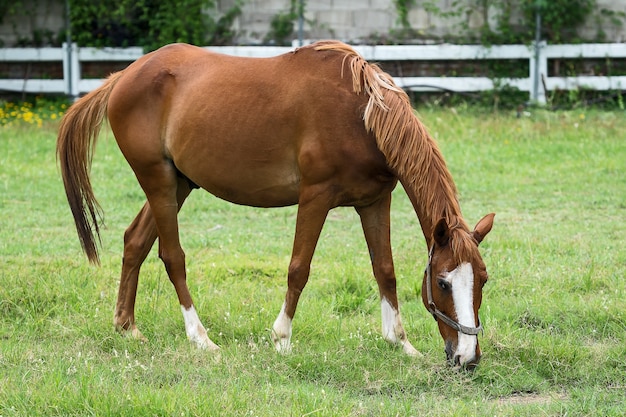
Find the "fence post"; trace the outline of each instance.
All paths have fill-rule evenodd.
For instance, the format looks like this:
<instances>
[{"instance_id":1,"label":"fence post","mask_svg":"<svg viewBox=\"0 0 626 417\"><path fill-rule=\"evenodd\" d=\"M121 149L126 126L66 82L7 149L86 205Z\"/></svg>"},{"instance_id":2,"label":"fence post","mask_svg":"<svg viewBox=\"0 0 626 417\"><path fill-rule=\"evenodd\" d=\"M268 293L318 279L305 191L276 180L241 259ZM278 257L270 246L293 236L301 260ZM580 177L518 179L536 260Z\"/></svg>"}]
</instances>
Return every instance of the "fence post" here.
<instances>
[{"instance_id":1,"label":"fence post","mask_svg":"<svg viewBox=\"0 0 626 417\"><path fill-rule=\"evenodd\" d=\"M548 67L547 62L547 57L544 52L547 45L546 41L541 41L539 42L533 42L533 45L535 53L531 55L530 59L529 74L530 84L531 88L530 95L531 102L541 105L546 105L546 93L542 79L547 76L547 71Z\"/></svg>"},{"instance_id":2,"label":"fence post","mask_svg":"<svg viewBox=\"0 0 626 417\"><path fill-rule=\"evenodd\" d=\"M65 83L65 88L64 93L69 96L72 101L77 100L80 92L79 90L80 74L80 64L78 54L78 49L75 43L67 44L69 43L63 43L63 75Z\"/></svg>"}]
</instances>

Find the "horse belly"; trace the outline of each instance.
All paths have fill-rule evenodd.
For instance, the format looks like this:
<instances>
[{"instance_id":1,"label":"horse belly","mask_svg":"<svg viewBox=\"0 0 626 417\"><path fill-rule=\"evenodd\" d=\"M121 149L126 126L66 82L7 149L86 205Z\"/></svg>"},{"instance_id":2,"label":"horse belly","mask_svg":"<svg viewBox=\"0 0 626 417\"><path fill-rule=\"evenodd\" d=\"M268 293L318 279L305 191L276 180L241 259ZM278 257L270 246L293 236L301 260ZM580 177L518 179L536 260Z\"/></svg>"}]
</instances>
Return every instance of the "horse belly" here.
<instances>
[{"instance_id":1,"label":"horse belly","mask_svg":"<svg viewBox=\"0 0 626 417\"><path fill-rule=\"evenodd\" d=\"M200 186L215 196L228 201L237 204L256 207L280 207L298 204L299 187L297 182L283 183L276 182L242 181L226 181L215 182L205 185Z\"/></svg>"},{"instance_id":2,"label":"horse belly","mask_svg":"<svg viewBox=\"0 0 626 417\"><path fill-rule=\"evenodd\" d=\"M291 164L285 161L278 160L273 162L268 160L260 161L241 155L235 158L230 158L227 154L213 153L210 157L198 158L191 156L180 158L180 164L175 163L182 173L203 189L220 198L236 204L259 207L278 207L292 205L298 203L300 176L295 162ZM265 154L266 159L270 156Z\"/></svg>"},{"instance_id":3,"label":"horse belly","mask_svg":"<svg viewBox=\"0 0 626 417\"><path fill-rule=\"evenodd\" d=\"M165 136L165 146L179 170L204 189L219 197L237 204L265 207L287 206L297 203L300 180L300 172L298 164L298 136L293 117L285 106L269 97L264 99L257 93L241 97L221 85L210 85L194 88L198 91L212 91L218 99L200 98L189 100L193 92L179 96L171 120L170 129ZM235 90L258 91L249 86ZM179 97L187 97L187 102Z\"/></svg>"}]
</instances>

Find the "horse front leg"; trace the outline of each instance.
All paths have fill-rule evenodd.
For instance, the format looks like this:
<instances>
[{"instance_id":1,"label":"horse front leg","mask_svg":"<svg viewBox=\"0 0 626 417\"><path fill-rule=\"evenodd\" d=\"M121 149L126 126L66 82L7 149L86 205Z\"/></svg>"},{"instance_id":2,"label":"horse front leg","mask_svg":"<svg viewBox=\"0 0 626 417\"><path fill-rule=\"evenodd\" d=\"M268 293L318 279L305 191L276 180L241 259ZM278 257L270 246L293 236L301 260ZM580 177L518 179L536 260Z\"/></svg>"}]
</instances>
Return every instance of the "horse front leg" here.
<instances>
[{"instance_id":1,"label":"horse front leg","mask_svg":"<svg viewBox=\"0 0 626 417\"><path fill-rule=\"evenodd\" d=\"M405 354L418 357L419 353L408 340L402 324L396 290L396 278L394 268L390 238L390 215L391 193L369 206L356 208L361 220L364 233L368 248L373 270L378 286L381 299L382 332L383 338L392 344L401 346Z\"/></svg>"},{"instance_id":2,"label":"horse front leg","mask_svg":"<svg viewBox=\"0 0 626 417\"><path fill-rule=\"evenodd\" d=\"M326 198L318 193L310 191L301 193L297 215L295 235L291 259L288 271L288 287L283 305L279 314L273 325L272 332L272 338L278 352L287 353L291 351L292 322L300 296L308 280L311 261L324 223L330 208Z\"/></svg>"}]
</instances>

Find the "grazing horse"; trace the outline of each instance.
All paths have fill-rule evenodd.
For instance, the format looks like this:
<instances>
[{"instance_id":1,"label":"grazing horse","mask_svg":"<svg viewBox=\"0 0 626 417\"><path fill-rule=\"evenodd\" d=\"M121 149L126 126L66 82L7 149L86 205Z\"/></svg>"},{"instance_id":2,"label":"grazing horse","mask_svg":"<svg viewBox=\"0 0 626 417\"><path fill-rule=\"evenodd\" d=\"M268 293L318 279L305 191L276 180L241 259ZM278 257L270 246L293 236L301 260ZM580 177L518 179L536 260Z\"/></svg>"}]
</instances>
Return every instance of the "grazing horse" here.
<instances>
[{"instance_id":1,"label":"grazing horse","mask_svg":"<svg viewBox=\"0 0 626 417\"><path fill-rule=\"evenodd\" d=\"M400 180L419 218L429 255L422 291L424 303L436 320L452 365L473 368L481 356L477 335L481 327L478 314L487 273L477 247L492 227L494 214L486 215L471 231L461 215L456 188L438 147L414 113L408 97L380 67L369 63L352 48L344 43L324 41L275 57L262 59L231 57L184 44L171 44L142 57L125 69L110 76L103 85L72 105L61 123L56 148L65 188L83 250L91 262L99 263L95 236L99 234L100 210L91 187L89 172L97 135L106 116L119 147L148 199L125 233L122 269L114 320L117 330L143 340L137 327L134 312L139 270L158 236L160 256L178 296L188 338L199 347L216 350L195 310L186 282L185 256L179 240L177 213L194 188L202 188L220 198L238 204L260 207L298 206L292 254L288 269L286 297L272 330L272 338L278 351L289 352L293 318L301 292L308 280L311 260L328 211L339 206L354 206L361 221L381 299L383 338L412 355L419 354L408 340L400 317L390 239L390 207L392 191Z\"/></svg>"}]
</instances>

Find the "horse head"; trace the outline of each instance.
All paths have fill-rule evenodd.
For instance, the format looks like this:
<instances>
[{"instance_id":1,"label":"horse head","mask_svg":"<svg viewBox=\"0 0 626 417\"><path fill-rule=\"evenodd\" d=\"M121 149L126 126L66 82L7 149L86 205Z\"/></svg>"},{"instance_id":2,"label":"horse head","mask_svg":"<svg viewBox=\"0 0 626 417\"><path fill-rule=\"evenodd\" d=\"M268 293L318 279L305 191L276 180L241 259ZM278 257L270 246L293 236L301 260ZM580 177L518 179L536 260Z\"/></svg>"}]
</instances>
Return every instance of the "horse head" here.
<instances>
[{"instance_id":1,"label":"horse head","mask_svg":"<svg viewBox=\"0 0 626 417\"><path fill-rule=\"evenodd\" d=\"M458 224L451 226L446 219L441 219L434 227L428 262L424 275L422 291L422 298L426 307L433 315L437 322L440 333L445 342L445 350L448 361L453 366L472 370L479 362L481 356L478 335L483 329L478 315L482 300L482 290L488 278L486 268L478 250L478 245L492 228L494 214L489 214L479 221L474 230L470 232Z\"/></svg>"}]
</instances>

